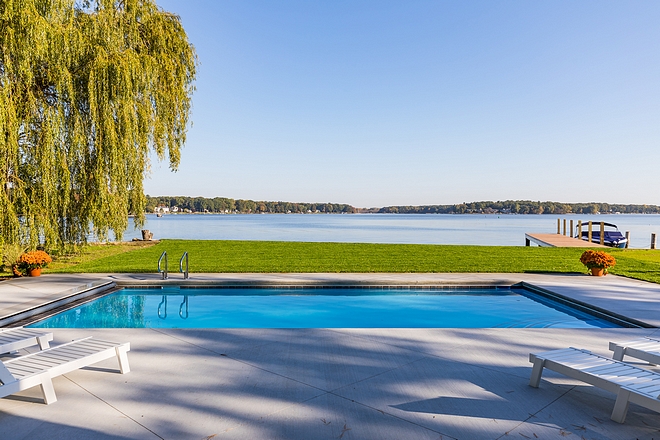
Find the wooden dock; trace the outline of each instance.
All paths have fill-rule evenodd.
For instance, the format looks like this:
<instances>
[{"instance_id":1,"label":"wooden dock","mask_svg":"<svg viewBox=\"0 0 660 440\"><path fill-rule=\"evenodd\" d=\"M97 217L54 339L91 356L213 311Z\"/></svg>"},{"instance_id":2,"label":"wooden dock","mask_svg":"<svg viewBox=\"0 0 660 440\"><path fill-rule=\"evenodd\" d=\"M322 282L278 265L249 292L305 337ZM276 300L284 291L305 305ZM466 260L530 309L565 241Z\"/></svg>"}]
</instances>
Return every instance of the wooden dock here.
<instances>
[{"instance_id":1,"label":"wooden dock","mask_svg":"<svg viewBox=\"0 0 660 440\"><path fill-rule=\"evenodd\" d=\"M532 242L542 247L565 247L598 248L603 248L607 247L596 243L589 243L589 242L568 236L559 234L531 233L525 233L525 238L526 246L530 246Z\"/></svg>"}]
</instances>

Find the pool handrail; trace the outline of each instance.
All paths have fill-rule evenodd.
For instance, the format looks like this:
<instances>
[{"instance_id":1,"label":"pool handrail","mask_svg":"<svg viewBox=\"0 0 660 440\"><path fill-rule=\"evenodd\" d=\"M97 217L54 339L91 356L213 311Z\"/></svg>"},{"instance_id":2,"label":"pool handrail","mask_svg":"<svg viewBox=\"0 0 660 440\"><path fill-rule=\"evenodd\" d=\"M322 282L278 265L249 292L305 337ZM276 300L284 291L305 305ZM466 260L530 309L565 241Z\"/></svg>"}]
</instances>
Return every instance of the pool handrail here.
<instances>
[{"instance_id":1,"label":"pool handrail","mask_svg":"<svg viewBox=\"0 0 660 440\"><path fill-rule=\"evenodd\" d=\"M186 250L182 256L179 263L179 272L183 273L183 278L188 280L189 276L189 268L188 253ZM185 257L185 272L183 269L183 261Z\"/></svg>"},{"instance_id":2,"label":"pool handrail","mask_svg":"<svg viewBox=\"0 0 660 440\"><path fill-rule=\"evenodd\" d=\"M167 251L163 251L158 261L158 273L162 273L162 279L164 280L168 278L168 266ZM165 267L163 271L161 268L161 262L164 258L165 262Z\"/></svg>"}]
</instances>

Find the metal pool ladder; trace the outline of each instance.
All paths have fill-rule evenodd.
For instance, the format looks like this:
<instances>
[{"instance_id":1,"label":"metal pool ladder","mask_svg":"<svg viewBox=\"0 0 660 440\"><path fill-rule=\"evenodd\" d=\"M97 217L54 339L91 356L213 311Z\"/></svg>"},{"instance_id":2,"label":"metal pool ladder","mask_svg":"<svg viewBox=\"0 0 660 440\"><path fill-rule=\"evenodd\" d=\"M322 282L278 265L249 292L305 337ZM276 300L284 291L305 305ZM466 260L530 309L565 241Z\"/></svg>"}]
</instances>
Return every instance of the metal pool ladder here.
<instances>
[{"instance_id":1,"label":"metal pool ladder","mask_svg":"<svg viewBox=\"0 0 660 440\"><path fill-rule=\"evenodd\" d=\"M162 273L162 279L164 280L168 278L168 265L167 252L163 251L158 261L158 273ZM164 265L164 269L165 270L161 269L161 263L164 258L165 263Z\"/></svg>"},{"instance_id":2,"label":"metal pool ladder","mask_svg":"<svg viewBox=\"0 0 660 440\"><path fill-rule=\"evenodd\" d=\"M188 252L184 252L180 260L179 268L179 272L183 272L183 278L188 280L189 276L189 269ZM183 262L185 258L185 270L184 272L183 266Z\"/></svg>"}]
</instances>

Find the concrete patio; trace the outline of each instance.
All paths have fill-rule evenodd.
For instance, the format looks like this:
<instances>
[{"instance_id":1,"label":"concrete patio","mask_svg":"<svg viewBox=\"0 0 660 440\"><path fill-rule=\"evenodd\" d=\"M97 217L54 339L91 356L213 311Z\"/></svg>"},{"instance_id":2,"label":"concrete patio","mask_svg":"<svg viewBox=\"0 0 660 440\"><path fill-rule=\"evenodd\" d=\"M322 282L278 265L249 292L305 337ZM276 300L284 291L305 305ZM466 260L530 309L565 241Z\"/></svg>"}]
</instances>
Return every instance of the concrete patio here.
<instances>
[{"instance_id":1,"label":"concrete patio","mask_svg":"<svg viewBox=\"0 0 660 440\"><path fill-rule=\"evenodd\" d=\"M528 386L530 372L529 353L576 345L608 356L607 342L660 334L656 328L646 329L97 329L55 329L55 344L90 335L131 343L131 373L119 375L115 360L109 360L53 380L59 402L47 406L41 403L38 388L0 400L0 439L150 439L203 439L214 438L251 439L452 439L540 438L643 439L660 438L660 415L633 404L623 426L608 419L616 396L552 372L546 372L538 390ZM532 274L194 274L193 281L310 283L329 282L400 284L530 283L656 325L660 322L660 286L617 277L594 278L575 275L560 276ZM40 292L52 300L60 287L64 293L79 285L102 279L150 283L156 276L147 275L45 276L37 279L0 282L0 315L27 299L33 304Z\"/></svg>"}]
</instances>

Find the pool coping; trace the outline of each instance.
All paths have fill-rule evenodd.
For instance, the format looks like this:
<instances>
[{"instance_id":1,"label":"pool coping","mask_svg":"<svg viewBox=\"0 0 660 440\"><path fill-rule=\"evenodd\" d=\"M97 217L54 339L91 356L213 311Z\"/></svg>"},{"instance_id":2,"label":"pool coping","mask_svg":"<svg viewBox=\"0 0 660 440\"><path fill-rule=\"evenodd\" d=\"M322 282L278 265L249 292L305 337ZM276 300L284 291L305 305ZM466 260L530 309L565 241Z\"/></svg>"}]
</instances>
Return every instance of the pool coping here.
<instances>
[{"instance_id":1,"label":"pool coping","mask_svg":"<svg viewBox=\"0 0 660 440\"><path fill-rule=\"evenodd\" d=\"M16 307L17 311L5 315L0 318L0 328L19 325L23 322L29 321L34 317L77 302L84 299L106 293L116 287L116 282L103 280L105 281L94 282L71 288L59 293L56 297L49 296L45 298L39 298Z\"/></svg>"},{"instance_id":2,"label":"pool coping","mask_svg":"<svg viewBox=\"0 0 660 440\"><path fill-rule=\"evenodd\" d=\"M70 287L64 291L42 295L37 293L31 300L0 309L0 327L25 323L32 317L44 314L72 303L96 296L111 289L125 287L187 286L209 287L213 286L240 287L286 286L295 288L328 286L332 287L381 288L423 288L440 287L445 288L514 287L519 286L601 317L612 317L637 327L648 328L660 328L660 318L654 322L641 318L622 306L622 301L607 298L607 292L626 287L628 294L644 287L642 294L660 297L660 285L614 276L597 278L577 275L509 274L343 274L194 274L191 279L171 278L163 281L158 274L97 274L94 280ZM15 281L0 283L0 298L7 291L6 287L22 287L28 283ZM47 275L29 283L37 286L47 283L52 279L67 277L59 275ZM639 298L626 297L623 303L632 302L641 302ZM660 310L660 299L654 309ZM642 311L648 311L648 307L642 307ZM70 281L76 283L76 276Z\"/></svg>"}]
</instances>

